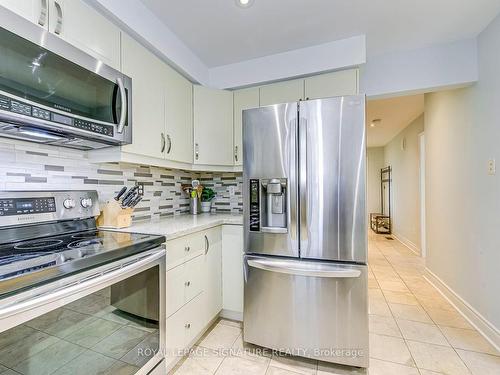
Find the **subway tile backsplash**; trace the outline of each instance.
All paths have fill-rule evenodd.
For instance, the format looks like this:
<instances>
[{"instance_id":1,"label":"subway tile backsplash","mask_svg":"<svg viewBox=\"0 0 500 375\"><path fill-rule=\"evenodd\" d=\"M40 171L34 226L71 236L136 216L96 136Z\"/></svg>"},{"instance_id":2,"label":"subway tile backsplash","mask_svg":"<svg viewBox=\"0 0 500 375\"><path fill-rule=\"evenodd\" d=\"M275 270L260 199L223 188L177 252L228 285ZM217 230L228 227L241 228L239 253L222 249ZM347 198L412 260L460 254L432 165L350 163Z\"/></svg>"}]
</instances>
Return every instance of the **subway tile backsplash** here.
<instances>
[{"instance_id":1,"label":"subway tile backsplash","mask_svg":"<svg viewBox=\"0 0 500 375\"><path fill-rule=\"evenodd\" d=\"M228 173L196 172L118 163L93 164L89 162L86 152L65 148L41 145L19 141L0 139L0 190L97 190L101 202L111 199L123 186L132 186L139 181L145 185L144 198L134 210L134 220L151 219L183 213L189 211L189 198L181 191L181 184L189 184L192 179L199 179L204 186L210 187L217 193L212 207L213 211L237 213L242 211L242 173Z\"/></svg>"}]
</instances>

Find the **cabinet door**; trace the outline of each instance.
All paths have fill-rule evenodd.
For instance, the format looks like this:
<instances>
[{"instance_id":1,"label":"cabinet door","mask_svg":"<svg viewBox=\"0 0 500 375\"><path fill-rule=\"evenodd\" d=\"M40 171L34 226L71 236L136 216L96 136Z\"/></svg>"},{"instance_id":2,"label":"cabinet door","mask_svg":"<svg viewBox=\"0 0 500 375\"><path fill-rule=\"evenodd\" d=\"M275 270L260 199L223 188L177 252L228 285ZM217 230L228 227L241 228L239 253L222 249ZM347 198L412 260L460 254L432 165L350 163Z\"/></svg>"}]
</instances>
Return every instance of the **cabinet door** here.
<instances>
[{"instance_id":1,"label":"cabinet door","mask_svg":"<svg viewBox=\"0 0 500 375\"><path fill-rule=\"evenodd\" d=\"M304 82L303 78L298 80L294 80L277 83L263 86L260 87L260 106L272 105L282 103L294 102L304 99Z\"/></svg>"},{"instance_id":2,"label":"cabinet door","mask_svg":"<svg viewBox=\"0 0 500 375\"><path fill-rule=\"evenodd\" d=\"M194 156L194 164L219 165L233 165L233 94L229 91L212 89L196 85L194 88L194 141L195 145Z\"/></svg>"},{"instance_id":3,"label":"cabinet door","mask_svg":"<svg viewBox=\"0 0 500 375\"><path fill-rule=\"evenodd\" d=\"M305 79L305 100L348 95L354 95L358 94L358 69L351 69L310 77Z\"/></svg>"},{"instance_id":4,"label":"cabinet door","mask_svg":"<svg viewBox=\"0 0 500 375\"><path fill-rule=\"evenodd\" d=\"M206 246L204 268L205 288L204 292L206 301L206 318L205 320L207 323L217 315L222 310L222 235L220 226L206 231Z\"/></svg>"},{"instance_id":5,"label":"cabinet door","mask_svg":"<svg viewBox=\"0 0 500 375\"><path fill-rule=\"evenodd\" d=\"M50 0L49 16L49 31L56 34L73 45L107 64L115 69L120 70L120 29L91 7L80 0Z\"/></svg>"},{"instance_id":6,"label":"cabinet door","mask_svg":"<svg viewBox=\"0 0 500 375\"><path fill-rule=\"evenodd\" d=\"M164 90L162 78L164 71L164 64L155 56L130 37L124 34L122 42L122 50L123 72L132 78L132 116L133 136L132 144L123 147L123 151L159 158L164 158L165 105Z\"/></svg>"},{"instance_id":7,"label":"cabinet door","mask_svg":"<svg viewBox=\"0 0 500 375\"><path fill-rule=\"evenodd\" d=\"M223 309L232 312L243 314L243 293L244 285L243 262L243 227L234 225L224 225L222 231L222 267Z\"/></svg>"},{"instance_id":8,"label":"cabinet door","mask_svg":"<svg viewBox=\"0 0 500 375\"><path fill-rule=\"evenodd\" d=\"M242 111L246 109L255 108L259 107L259 88L250 88L234 91L233 95L234 105L234 124L233 122L234 130L234 165L242 165Z\"/></svg>"},{"instance_id":9,"label":"cabinet door","mask_svg":"<svg viewBox=\"0 0 500 375\"><path fill-rule=\"evenodd\" d=\"M49 0L0 0L0 5L25 18L32 22L41 26L48 29L48 4Z\"/></svg>"},{"instance_id":10,"label":"cabinet door","mask_svg":"<svg viewBox=\"0 0 500 375\"><path fill-rule=\"evenodd\" d=\"M193 111L192 84L186 79L172 69L167 66L166 87L166 144L165 157L169 160L189 163L193 163L193 121L192 123Z\"/></svg>"}]
</instances>

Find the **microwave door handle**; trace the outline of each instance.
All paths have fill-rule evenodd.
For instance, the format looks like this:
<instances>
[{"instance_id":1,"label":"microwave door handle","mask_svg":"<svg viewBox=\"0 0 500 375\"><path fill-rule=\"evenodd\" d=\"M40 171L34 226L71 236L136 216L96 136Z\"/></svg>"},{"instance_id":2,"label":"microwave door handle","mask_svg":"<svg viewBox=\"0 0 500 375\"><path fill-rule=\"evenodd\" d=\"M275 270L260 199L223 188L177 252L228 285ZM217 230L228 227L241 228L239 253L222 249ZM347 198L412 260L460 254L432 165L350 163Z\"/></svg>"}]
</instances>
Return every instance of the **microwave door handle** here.
<instances>
[{"instance_id":1,"label":"microwave door handle","mask_svg":"<svg viewBox=\"0 0 500 375\"><path fill-rule=\"evenodd\" d=\"M122 78L118 77L116 81L119 88L121 101L121 107L120 118L118 124L117 132L121 134L123 131L125 125L127 114L127 104L126 91L123 82Z\"/></svg>"}]
</instances>

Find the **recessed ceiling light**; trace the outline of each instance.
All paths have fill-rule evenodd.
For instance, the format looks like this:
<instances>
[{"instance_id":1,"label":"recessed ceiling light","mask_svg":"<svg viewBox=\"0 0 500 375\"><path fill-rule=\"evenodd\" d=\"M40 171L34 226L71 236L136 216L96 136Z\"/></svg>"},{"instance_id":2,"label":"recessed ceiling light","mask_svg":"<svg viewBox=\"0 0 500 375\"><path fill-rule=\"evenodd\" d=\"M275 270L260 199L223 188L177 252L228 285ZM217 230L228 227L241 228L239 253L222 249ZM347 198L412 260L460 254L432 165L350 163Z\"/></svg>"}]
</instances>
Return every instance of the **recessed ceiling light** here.
<instances>
[{"instance_id":1,"label":"recessed ceiling light","mask_svg":"<svg viewBox=\"0 0 500 375\"><path fill-rule=\"evenodd\" d=\"M372 121L370 125L371 128L375 128L376 126L380 125L381 121L381 119L376 119L372 120Z\"/></svg>"},{"instance_id":2,"label":"recessed ceiling light","mask_svg":"<svg viewBox=\"0 0 500 375\"><path fill-rule=\"evenodd\" d=\"M237 5L242 8L247 8L254 4L254 0L235 0Z\"/></svg>"}]
</instances>

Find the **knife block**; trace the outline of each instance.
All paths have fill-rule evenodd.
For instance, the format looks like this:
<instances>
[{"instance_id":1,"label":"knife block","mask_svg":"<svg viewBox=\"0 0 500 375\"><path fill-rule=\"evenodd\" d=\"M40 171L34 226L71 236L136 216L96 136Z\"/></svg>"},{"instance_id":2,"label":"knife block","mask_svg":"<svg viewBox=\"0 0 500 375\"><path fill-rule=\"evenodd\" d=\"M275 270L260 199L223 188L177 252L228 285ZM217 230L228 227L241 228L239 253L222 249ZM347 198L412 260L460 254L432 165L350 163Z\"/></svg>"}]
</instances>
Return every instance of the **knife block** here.
<instances>
[{"instance_id":1,"label":"knife block","mask_svg":"<svg viewBox=\"0 0 500 375\"><path fill-rule=\"evenodd\" d=\"M122 208L120 204L116 200L112 199L104 204L103 208L100 215L97 220L97 225L101 227L117 229L129 227L132 222L132 214L135 210L132 208Z\"/></svg>"}]
</instances>

